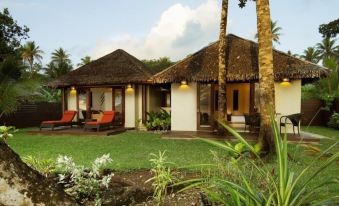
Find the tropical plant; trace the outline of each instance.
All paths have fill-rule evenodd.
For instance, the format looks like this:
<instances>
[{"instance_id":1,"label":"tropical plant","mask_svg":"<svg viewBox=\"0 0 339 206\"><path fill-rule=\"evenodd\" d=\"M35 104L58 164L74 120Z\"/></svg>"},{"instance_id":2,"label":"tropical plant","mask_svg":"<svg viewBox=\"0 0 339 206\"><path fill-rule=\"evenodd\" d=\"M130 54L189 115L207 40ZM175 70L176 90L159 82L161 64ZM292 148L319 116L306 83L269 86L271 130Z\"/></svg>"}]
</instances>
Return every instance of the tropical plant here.
<instances>
[{"instance_id":1,"label":"tropical plant","mask_svg":"<svg viewBox=\"0 0 339 206\"><path fill-rule=\"evenodd\" d=\"M328 126L336 129L339 129L339 113L334 112L331 117L328 123Z\"/></svg>"},{"instance_id":2,"label":"tropical plant","mask_svg":"<svg viewBox=\"0 0 339 206\"><path fill-rule=\"evenodd\" d=\"M338 54L339 48L338 44L337 46L336 44L336 40L334 39L328 38L324 38L320 44L319 42L316 46L318 51L320 52L321 58L325 59L332 58L339 58L339 52Z\"/></svg>"},{"instance_id":3,"label":"tropical plant","mask_svg":"<svg viewBox=\"0 0 339 206\"><path fill-rule=\"evenodd\" d=\"M228 0L223 0L222 3L221 16L219 32L219 40L218 61L218 120L221 121L227 121L226 115L227 105L226 84L227 69L226 66L226 48L227 44L226 35L227 24L228 10ZM219 132L222 132L221 128L219 128Z\"/></svg>"},{"instance_id":4,"label":"tropical plant","mask_svg":"<svg viewBox=\"0 0 339 206\"><path fill-rule=\"evenodd\" d=\"M308 47L307 49L303 51L303 53L300 57L305 60L315 63L318 63L319 62L321 58L321 54L320 51L319 51L314 47Z\"/></svg>"},{"instance_id":5,"label":"tropical plant","mask_svg":"<svg viewBox=\"0 0 339 206\"><path fill-rule=\"evenodd\" d=\"M13 57L8 57L2 62L0 62L0 117L5 114L8 114L15 111L19 105L21 100L25 100L36 90L38 86L38 82L34 80L26 79L22 77L25 67L21 62L21 61Z\"/></svg>"},{"instance_id":6,"label":"tropical plant","mask_svg":"<svg viewBox=\"0 0 339 206\"><path fill-rule=\"evenodd\" d=\"M233 161L232 163L240 177L236 180L226 178L214 177L194 179L182 182L179 184L190 184L185 189L196 187L201 188L209 197L212 201L218 204L229 205L278 205L284 205L288 206L297 205L329 205L338 203L339 199L337 194L324 194L320 196L313 195L330 184L338 184L338 179L326 179L314 184L313 180L339 158L339 151L334 154L325 160L316 169L312 168L320 161L313 161L298 174L290 170L288 156L287 133L282 137L280 134L277 123L275 122L274 115L271 115L271 125L275 143L277 156L276 165L273 169L265 163L263 159L256 152L255 148L238 133L226 124L220 123L251 152L256 155L256 160L248 159L243 160L251 164L251 170L246 167L242 167L239 161ZM229 151L234 149L227 145L209 140L214 145L218 146L222 149ZM327 153L338 145L338 141L317 157L317 159L321 158Z\"/></svg>"},{"instance_id":7,"label":"tropical plant","mask_svg":"<svg viewBox=\"0 0 339 206\"><path fill-rule=\"evenodd\" d=\"M62 48L58 48L60 49L56 49L53 53L52 51L52 62L55 63L59 64L60 63L64 63L71 64L70 55Z\"/></svg>"},{"instance_id":8,"label":"tropical plant","mask_svg":"<svg viewBox=\"0 0 339 206\"><path fill-rule=\"evenodd\" d=\"M13 133L17 132L18 131L14 128L16 127L11 126L7 127L8 126L0 126L0 140L6 141L9 138L13 137Z\"/></svg>"},{"instance_id":9,"label":"tropical plant","mask_svg":"<svg viewBox=\"0 0 339 206\"><path fill-rule=\"evenodd\" d=\"M29 70L30 74L33 74L37 72L39 72L35 69L39 67L34 67L34 60L41 62L42 58L42 56L41 56L44 52L36 45L34 41L28 41L21 49L21 56L24 61L24 62L28 63L30 71Z\"/></svg>"},{"instance_id":10,"label":"tropical plant","mask_svg":"<svg viewBox=\"0 0 339 206\"><path fill-rule=\"evenodd\" d=\"M80 67L87 64L91 62L91 57L90 56L86 56L82 58L81 57L81 62L76 65L79 67Z\"/></svg>"},{"instance_id":11,"label":"tropical plant","mask_svg":"<svg viewBox=\"0 0 339 206\"><path fill-rule=\"evenodd\" d=\"M101 157L97 158L92 164L92 168L85 169L84 166L77 166L71 157L63 156L60 155L57 159L56 164L56 169L62 173L59 176L59 182L65 185L66 189L65 191L69 194L76 197L77 200L80 200L84 198L89 198L94 199L97 205L101 205L101 188L103 187L108 188L109 184L111 180L112 174L108 175L102 175L102 170L107 164L113 162L109 154L106 154Z\"/></svg>"},{"instance_id":12,"label":"tropical plant","mask_svg":"<svg viewBox=\"0 0 339 206\"><path fill-rule=\"evenodd\" d=\"M72 70L72 64L70 58L69 60L70 55L64 50L65 49L59 48L52 53L52 60L48 65L47 63L47 68L45 68L45 73L50 77L48 78L54 79L58 78L61 76L66 74Z\"/></svg>"},{"instance_id":13,"label":"tropical plant","mask_svg":"<svg viewBox=\"0 0 339 206\"><path fill-rule=\"evenodd\" d=\"M26 164L33 168L33 169L38 171L47 177L48 176L53 172L54 172L55 168L55 164L54 160L50 159L42 159L29 155L28 156L24 156L22 159Z\"/></svg>"},{"instance_id":14,"label":"tropical plant","mask_svg":"<svg viewBox=\"0 0 339 206\"><path fill-rule=\"evenodd\" d=\"M154 158L150 159L150 160L152 167L151 171L153 172L154 176L146 181L146 183L148 182L152 182L152 185L154 189L153 197L159 206L160 206L167 194L168 186L172 184L174 181L174 176L169 165L173 163L167 162L166 151L161 152L160 150L158 154L158 155L153 153L149 154Z\"/></svg>"},{"instance_id":15,"label":"tropical plant","mask_svg":"<svg viewBox=\"0 0 339 206\"><path fill-rule=\"evenodd\" d=\"M271 24L272 38L274 42L280 44L280 37L282 34L280 33L282 29L282 27L278 26L278 21L272 21L271 19ZM258 39L258 34L255 34L255 38Z\"/></svg>"},{"instance_id":16,"label":"tropical plant","mask_svg":"<svg viewBox=\"0 0 339 206\"><path fill-rule=\"evenodd\" d=\"M160 112L156 112L152 111L147 113L148 119L145 124L145 127L149 130L164 130L166 131L170 129L171 121L171 117L169 113L166 110L162 109L161 108Z\"/></svg>"},{"instance_id":17,"label":"tropical plant","mask_svg":"<svg viewBox=\"0 0 339 206\"><path fill-rule=\"evenodd\" d=\"M49 88L41 88L40 90L40 94L42 98L42 100L46 101L47 102L56 102L60 101L61 95L61 91L59 90L57 90Z\"/></svg>"}]
</instances>

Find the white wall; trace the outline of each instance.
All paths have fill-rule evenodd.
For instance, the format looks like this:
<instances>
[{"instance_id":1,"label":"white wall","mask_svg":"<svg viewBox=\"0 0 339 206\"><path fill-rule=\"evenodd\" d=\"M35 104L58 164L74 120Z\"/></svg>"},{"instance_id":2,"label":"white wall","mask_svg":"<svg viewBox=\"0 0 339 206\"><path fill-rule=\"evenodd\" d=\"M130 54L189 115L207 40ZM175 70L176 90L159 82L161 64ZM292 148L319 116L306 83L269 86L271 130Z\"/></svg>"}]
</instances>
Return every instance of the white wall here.
<instances>
[{"instance_id":1,"label":"white wall","mask_svg":"<svg viewBox=\"0 0 339 206\"><path fill-rule=\"evenodd\" d=\"M197 131L197 83L190 82L187 87L183 87L176 83L171 84L171 131Z\"/></svg>"},{"instance_id":2,"label":"white wall","mask_svg":"<svg viewBox=\"0 0 339 206\"><path fill-rule=\"evenodd\" d=\"M289 85L284 85L278 82L275 83L275 106L276 112L280 115L277 115L277 119L278 125L280 120L280 116L282 116L301 112L301 80L292 80ZM292 132L292 127L288 127L288 133Z\"/></svg>"},{"instance_id":3,"label":"white wall","mask_svg":"<svg viewBox=\"0 0 339 206\"><path fill-rule=\"evenodd\" d=\"M133 85L133 89L126 89L125 92L125 127L130 128L134 128L135 126L136 120L135 115L136 117L136 99L135 94L136 92L134 88L135 88L135 85Z\"/></svg>"},{"instance_id":4,"label":"white wall","mask_svg":"<svg viewBox=\"0 0 339 206\"><path fill-rule=\"evenodd\" d=\"M111 111L112 109L112 89L110 88L91 88L92 96L92 109L95 110ZM105 101L104 101L103 105L100 105L100 101L102 93L103 94L104 94Z\"/></svg>"}]
</instances>

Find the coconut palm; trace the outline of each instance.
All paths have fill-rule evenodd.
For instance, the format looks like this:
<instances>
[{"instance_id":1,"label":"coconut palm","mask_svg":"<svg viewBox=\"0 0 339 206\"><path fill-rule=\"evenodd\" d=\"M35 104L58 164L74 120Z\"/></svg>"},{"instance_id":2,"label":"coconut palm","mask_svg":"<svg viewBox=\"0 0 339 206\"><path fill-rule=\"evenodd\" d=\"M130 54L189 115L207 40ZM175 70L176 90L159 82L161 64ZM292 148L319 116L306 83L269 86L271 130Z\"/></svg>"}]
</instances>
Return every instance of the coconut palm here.
<instances>
[{"instance_id":1,"label":"coconut palm","mask_svg":"<svg viewBox=\"0 0 339 206\"><path fill-rule=\"evenodd\" d=\"M69 59L70 55L62 48L58 48L60 49L56 49L52 54L52 62L55 63L64 63L71 64L71 60Z\"/></svg>"},{"instance_id":2,"label":"coconut palm","mask_svg":"<svg viewBox=\"0 0 339 206\"><path fill-rule=\"evenodd\" d=\"M336 40L334 39L328 38L324 38L320 44L319 42L316 46L319 51L321 55L321 58L325 59L326 58L337 57L337 58L339 57L339 53L338 52L339 48L338 44L336 47Z\"/></svg>"},{"instance_id":3,"label":"coconut palm","mask_svg":"<svg viewBox=\"0 0 339 206\"><path fill-rule=\"evenodd\" d=\"M274 42L280 44L280 40L279 42L280 39L282 27L278 26L278 21L272 21L271 19L271 24L272 38ZM257 35L256 33L255 38L258 39L258 34Z\"/></svg>"},{"instance_id":4,"label":"coconut palm","mask_svg":"<svg viewBox=\"0 0 339 206\"><path fill-rule=\"evenodd\" d=\"M303 55L299 56L303 59L314 63L318 63L319 62L321 58L321 54L319 50L318 50L314 47L308 47L307 49L303 51Z\"/></svg>"},{"instance_id":5,"label":"coconut palm","mask_svg":"<svg viewBox=\"0 0 339 206\"><path fill-rule=\"evenodd\" d=\"M82 58L81 57L81 61L78 65L77 63L77 66L80 67L87 64L91 62L91 57L90 56L86 56Z\"/></svg>"},{"instance_id":6,"label":"coconut palm","mask_svg":"<svg viewBox=\"0 0 339 206\"><path fill-rule=\"evenodd\" d=\"M257 23L259 51L258 57L259 67L259 80L260 108L260 115L261 119L259 136L259 140L262 145L264 150L270 152L274 152L274 144L271 127L270 116L271 113L274 113L275 104L274 93L275 93L274 88L273 62L272 41L272 33L271 26L269 0L256 0Z\"/></svg>"},{"instance_id":7,"label":"coconut palm","mask_svg":"<svg viewBox=\"0 0 339 206\"><path fill-rule=\"evenodd\" d=\"M219 91L218 92L218 119L223 122L226 121L226 110L227 106L226 93L226 76L227 72L225 62L226 42L227 44L226 35L227 22L228 8L228 0L223 0L222 2L221 19L220 23L219 44L219 50L218 57L219 61L218 82Z\"/></svg>"},{"instance_id":8,"label":"coconut palm","mask_svg":"<svg viewBox=\"0 0 339 206\"><path fill-rule=\"evenodd\" d=\"M34 62L34 60L41 62L42 58L42 54L44 53L40 48L40 47L36 45L34 41L28 41L21 49L21 56L24 61L29 64L30 73L32 74L38 71L35 71Z\"/></svg>"}]
</instances>

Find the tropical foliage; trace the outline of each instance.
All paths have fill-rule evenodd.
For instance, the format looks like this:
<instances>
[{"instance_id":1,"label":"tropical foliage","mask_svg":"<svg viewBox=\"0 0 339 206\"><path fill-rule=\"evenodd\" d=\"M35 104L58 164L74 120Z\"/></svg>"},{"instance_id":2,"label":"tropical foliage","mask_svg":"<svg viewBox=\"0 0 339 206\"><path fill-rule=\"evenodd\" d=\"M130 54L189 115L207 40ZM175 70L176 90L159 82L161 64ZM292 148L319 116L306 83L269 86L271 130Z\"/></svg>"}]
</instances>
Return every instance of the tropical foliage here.
<instances>
[{"instance_id":1,"label":"tropical foliage","mask_svg":"<svg viewBox=\"0 0 339 206\"><path fill-rule=\"evenodd\" d=\"M81 57L81 62L76 65L79 67L85 65L91 62L91 60L90 56L86 56L82 58Z\"/></svg>"},{"instance_id":2,"label":"tropical foliage","mask_svg":"<svg viewBox=\"0 0 339 206\"><path fill-rule=\"evenodd\" d=\"M272 131L276 148L277 161L274 168L269 167L256 151L256 149L239 134L230 127L221 123L224 127L246 147L251 153L255 155L255 159L248 158L234 159L228 163L234 168L237 175L231 178L228 176L212 176L208 178L202 178L194 179L182 182L181 184L190 184L185 189L193 187L199 187L207 194L211 201L217 204L230 205L284 205L288 206L293 205L335 205L339 200L337 194L330 194L319 196L314 195L320 190L331 184L338 184L338 180L325 178L321 181L314 184L313 180L318 176L339 158L339 151L336 152L322 162L316 170L311 169L317 161L314 161L300 171L291 171L289 165L287 135L281 136L273 115L271 115ZM218 146L226 151L231 151L236 154L238 152L226 144L209 140L211 144ZM338 141L319 155L316 159L322 158L330 151L338 145ZM219 166L215 165L216 169Z\"/></svg>"},{"instance_id":3,"label":"tropical foliage","mask_svg":"<svg viewBox=\"0 0 339 206\"><path fill-rule=\"evenodd\" d=\"M338 58L339 56L339 46L336 45L336 40L334 39L328 38L324 38L320 44L319 42L316 46L321 55L321 58L325 59L332 58Z\"/></svg>"},{"instance_id":4,"label":"tropical foliage","mask_svg":"<svg viewBox=\"0 0 339 206\"><path fill-rule=\"evenodd\" d=\"M16 127L9 126L11 127L4 126L0 126L0 140L6 141L9 138L13 137L13 133L17 132L18 131L14 128Z\"/></svg>"},{"instance_id":5,"label":"tropical foliage","mask_svg":"<svg viewBox=\"0 0 339 206\"><path fill-rule=\"evenodd\" d=\"M157 59L151 59L149 60L145 59L141 61L146 65L146 67L150 70L155 73L157 73L165 69L174 64L175 63L171 61L169 57L161 57Z\"/></svg>"},{"instance_id":6,"label":"tropical foliage","mask_svg":"<svg viewBox=\"0 0 339 206\"><path fill-rule=\"evenodd\" d=\"M281 35L282 27L278 26L278 21L272 21L271 19L271 24L272 36L272 40L276 43L280 44L280 37L282 34ZM255 38L258 39L258 34L257 35L256 33Z\"/></svg>"},{"instance_id":7,"label":"tropical foliage","mask_svg":"<svg viewBox=\"0 0 339 206\"><path fill-rule=\"evenodd\" d=\"M301 58L308 61L315 63L318 63L320 61L321 57L321 52L314 47L309 47L305 50L304 50L302 55L300 55Z\"/></svg>"},{"instance_id":8,"label":"tropical foliage","mask_svg":"<svg viewBox=\"0 0 339 206\"><path fill-rule=\"evenodd\" d=\"M164 130L166 131L170 129L171 121L171 117L169 113L166 110L162 109L158 112L156 112L152 111L148 113L147 112L148 119L145 124L145 127L149 130Z\"/></svg>"},{"instance_id":9,"label":"tropical foliage","mask_svg":"<svg viewBox=\"0 0 339 206\"><path fill-rule=\"evenodd\" d=\"M328 126L333 128L335 129L339 129L339 113L334 112L331 117L329 123L328 121Z\"/></svg>"},{"instance_id":10,"label":"tropical foliage","mask_svg":"<svg viewBox=\"0 0 339 206\"><path fill-rule=\"evenodd\" d=\"M55 161L51 159L42 159L29 155L28 156L24 156L22 159L24 162L35 170L41 173L46 176L51 175L55 170Z\"/></svg>"},{"instance_id":11,"label":"tropical foliage","mask_svg":"<svg viewBox=\"0 0 339 206\"><path fill-rule=\"evenodd\" d=\"M70 59L70 55L62 48L58 48L60 49L56 49L52 54L51 61L48 65L47 63L47 69L46 67L45 72L51 79L55 79L71 71L73 67Z\"/></svg>"},{"instance_id":12,"label":"tropical foliage","mask_svg":"<svg viewBox=\"0 0 339 206\"><path fill-rule=\"evenodd\" d=\"M41 63L43 51L41 50L39 46L36 45L34 41L28 41L21 49L21 56L24 62L28 64L29 72L31 75L38 72L41 68L42 67L37 64L38 65L34 65L34 61Z\"/></svg>"},{"instance_id":13,"label":"tropical foliage","mask_svg":"<svg viewBox=\"0 0 339 206\"><path fill-rule=\"evenodd\" d=\"M339 32L339 18L326 24L321 24L319 27L319 34L320 32L323 36L324 37L330 38L331 37L335 38Z\"/></svg>"}]
</instances>

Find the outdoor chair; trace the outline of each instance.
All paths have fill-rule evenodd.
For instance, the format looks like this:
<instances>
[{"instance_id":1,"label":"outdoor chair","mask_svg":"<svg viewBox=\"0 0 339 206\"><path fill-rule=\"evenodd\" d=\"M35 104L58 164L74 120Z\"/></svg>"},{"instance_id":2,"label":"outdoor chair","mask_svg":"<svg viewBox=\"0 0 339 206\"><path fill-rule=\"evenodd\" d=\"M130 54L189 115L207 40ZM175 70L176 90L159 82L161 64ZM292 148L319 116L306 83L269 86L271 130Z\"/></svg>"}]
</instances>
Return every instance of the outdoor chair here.
<instances>
[{"instance_id":1,"label":"outdoor chair","mask_svg":"<svg viewBox=\"0 0 339 206\"><path fill-rule=\"evenodd\" d=\"M244 115L245 119L245 132L247 128L248 127L250 134L253 130L254 131L259 128L260 128L260 115L257 113L253 113L255 114L248 114L250 115L246 114Z\"/></svg>"},{"instance_id":2,"label":"outdoor chair","mask_svg":"<svg viewBox=\"0 0 339 206\"><path fill-rule=\"evenodd\" d=\"M295 128L296 126L298 130L298 134L300 137L300 126L301 116L303 116L299 113L295 113L297 114L293 114L280 117L280 133L282 133L282 127L286 127L285 128L289 125L292 125L293 129L293 133L295 134Z\"/></svg>"},{"instance_id":3,"label":"outdoor chair","mask_svg":"<svg viewBox=\"0 0 339 206\"><path fill-rule=\"evenodd\" d=\"M40 126L40 130L42 130L42 128L51 128L51 130L54 130L55 127L62 126L68 126L72 127L73 123L73 120L76 114L76 111L72 111L68 110L70 111L65 111L63 115L61 120L55 120L47 121L43 121Z\"/></svg>"},{"instance_id":4,"label":"outdoor chair","mask_svg":"<svg viewBox=\"0 0 339 206\"><path fill-rule=\"evenodd\" d=\"M115 112L113 111L107 111L103 112L103 115L100 121L86 122L84 128L84 130L91 129L96 129L98 133L101 129L106 128L108 128L113 125L112 124L115 116Z\"/></svg>"}]
</instances>

